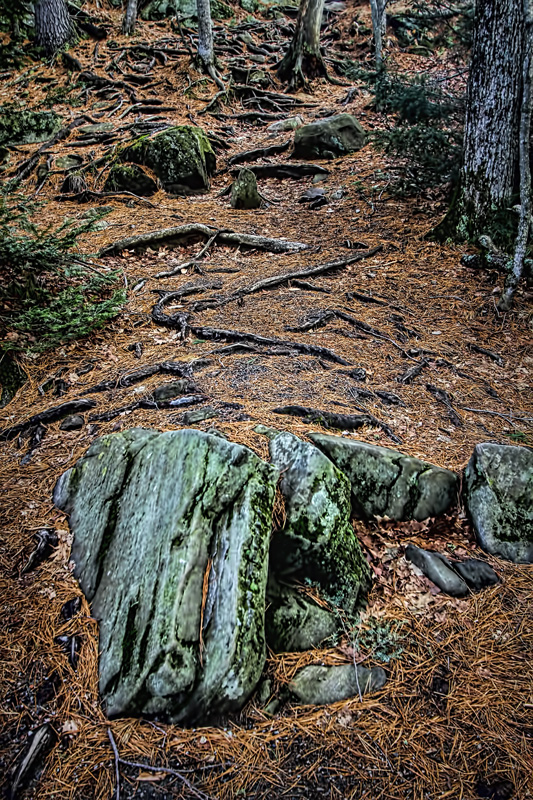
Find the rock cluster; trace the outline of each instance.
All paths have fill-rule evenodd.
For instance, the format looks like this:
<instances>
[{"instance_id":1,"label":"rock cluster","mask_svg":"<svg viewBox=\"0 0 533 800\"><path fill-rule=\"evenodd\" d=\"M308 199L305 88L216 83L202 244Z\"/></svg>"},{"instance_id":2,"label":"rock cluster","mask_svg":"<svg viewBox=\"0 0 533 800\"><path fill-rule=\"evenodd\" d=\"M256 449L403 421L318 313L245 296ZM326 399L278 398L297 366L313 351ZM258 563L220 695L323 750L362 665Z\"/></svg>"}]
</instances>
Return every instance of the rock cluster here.
<instances>
[{"instance_id":1,"label":"rock cluster","mask_svg":"<svg viewBox=\"0 0 533 800\"><path fill-rule=\"evenodd\" d=\"M241 707L259 683L265 660L265 641L276 651L308 649L338 632L339 615L318 606L294 587L294 580L314 584L340 613L353 621L370 583L369 568L350 520L353 514L418 520L444 512L457 501L458 477L454 473L395 451L340 436L310 434L313 443L260 425L256 430L269 436L270 465L249 450L216 434L189 429L165 432L135 429L97 439L84 457L57 483L53 499L68 515L74 538L72 555L76 575L100 625L100 692L108 715L153 715L188 724L200 724ZM466 471L466 502L481 545L492 552L520 562L533 562L533 452L527 448L479 444ZM379 667L369 671L349 665L332 668L312 666L297 673L289 689L301 703L327 703L383 687L386 675ZM459 597L498 583L498 576L487 563L474 559L461 562L409 545L404 555L444 592ZM278 482L285 504L285 524L271 536L274 497Z\"/></svg>"}]
</instances>

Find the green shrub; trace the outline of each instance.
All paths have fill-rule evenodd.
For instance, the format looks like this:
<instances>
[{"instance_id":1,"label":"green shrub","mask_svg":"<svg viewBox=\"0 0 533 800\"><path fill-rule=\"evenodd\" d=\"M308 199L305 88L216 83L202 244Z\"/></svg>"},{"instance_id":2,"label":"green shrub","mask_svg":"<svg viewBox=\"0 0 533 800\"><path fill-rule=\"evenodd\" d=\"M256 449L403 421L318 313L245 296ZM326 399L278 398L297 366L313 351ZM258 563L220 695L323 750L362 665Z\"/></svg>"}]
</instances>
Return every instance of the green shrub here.
<instances>
[{"instance_id":1,"label":"green shrub","mask_svg":"<svg viewBox=\"0 0 533 800\"><path fill-rule=\"evenodd\" d=\"M3 275L0 284L0 336L4 341L0 347L0 351L15 350L27 350L42 351L87 334L100 327L117 314L125 301L124 291L114 288L118 277L118 272L102 273L87 263L87 259L73 251L81 235L95 229L103 214L99 214L77 225L71 220L67 220L58 227L40 227L31 219L38 207L21 197L13 197L4 193L0 198L0 260Z\"/></svg>"}]
</instances>

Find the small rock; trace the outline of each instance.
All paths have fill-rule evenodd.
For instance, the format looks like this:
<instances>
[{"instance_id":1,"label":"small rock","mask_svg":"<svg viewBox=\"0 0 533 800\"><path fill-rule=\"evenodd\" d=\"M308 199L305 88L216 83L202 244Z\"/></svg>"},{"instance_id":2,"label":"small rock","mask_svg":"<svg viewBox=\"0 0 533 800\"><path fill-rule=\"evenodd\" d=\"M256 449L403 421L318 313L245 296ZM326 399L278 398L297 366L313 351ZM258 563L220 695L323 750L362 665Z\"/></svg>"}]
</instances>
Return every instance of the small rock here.
<instances>
[{"instance_id":1,"label":"small rock","mask_svg":"<svg viewBox=\"0 0 533 800\"><path fill-rule=\"evenodd\" d=\"M333 200L340 200L344 197L346 196L347 192L343 189L339 189L335 191L334 191L332 195L331 196Z\"/></svg>"},{"instance_id":2,"label":"small rock","mask_svg":"<svg viewBox=\"0 0 533 800\"><path fill-rule=\"evenodd\" d=\"M498 575L490 565L483 561L475 559L468 559L463 562L453 562L453 567L474 592L501 583Z\"/></svg>"},{"instance_id":3,"label":"small rock","mask_svg":"<svg viewBox=\"0 0 533 800\"><path fill-rule=\"evenodd\" d=\"M298 200L299 203L309 203L319 198L324 198L325 194L325 189L316 187L312 187L306 190L306 191Z\"/></svg>"},{"instance_id":4,"label":"small rock","mask_svg":"<svg viewBox=\"0 0 533 800\"><path fill-rule=\"evenodd\" d=\"M328 176L328 174L324 174L318 173L313 176L312 183L315 184L322 182L327 180Z\"/></svg>"},{"instance_id":5,"label":"small rock","mask_svg":"<svg viewBox=\"0 0 533 800\"><path fill-rule=\"evenodd\" d=\"M60 426L60 430L67 431L72 431L81 429L85 423L84 417L80 415L72 415L67 417L61 422Z\"/></svg>"},{"instance_id":6,"label":"small rock","mask_svg":"<svg viewBox=\"0 0 533 800\"><path fill-rule=\"evenodd\" d=\"M90 124L82 126L78 129L80 133L85 134L89 134L112 131L114 128L114 124L106 122Z\"/></svg>"},{"instance_id":7,"label":"small rock","mask_svg":"<svg viewBox=\"0 0 533 800\"><path fill-rule=\"evenodd\" d=\"M254 172L246 168L242 168L239 173L231 188L231 194L230 203L233 208L238 209L255 209L260 207L262 201L257 188L257 180Z\"/></svg>"},{"instance_id":8,"label":"small rock","mask_svg":"<svg viewBox=\"0 0 533 800\"><path fill-rule=\"evenodd\" d=\"M380 690L385 685L387 678L385 671L380 667L368 669L360 665L347 664L339 666L326 666L312 665L304 668L297 673L289 685L289 689L293 692L302 704L324 705L341 701L363 694Z\"/></svg>"},{"instance_id":9,"label":"small rock","mask_svg":"<svg viewBox=\"0 0 533 800\"><path fill-rule=\"evenodd\" d=\"M362 382L366 380L366 370L363 368L356 368L345 373L355 381Z\"/></svg>"},{"instance_id":10,"label":"small rock","mask_svg":"<svg viewBox=\"0 0 533 800\"><path fill-rule=\"evenodd\" d=\"M204 406L206 407L183 413L179 420L180 424L187 425L196 424L205 420L219 416L218 411L210 406Z\"/></svg>"},{"instance_id":11,"label":"small rock","mask_svg":"<svg viewBox=\"0 0 533 800\"><path fill-rule=\"evenodd\" d=\"M163 384L155 388L152 394L155 401L160 402L171 400L181 395L196 391L196 388L192 382L186 379L182 379Z\"/></svg>"},{"instance_id":12,"label":"small rock","mask_svg":"<svg viewBox=\"0 0 533 800\"><path fill-rule=\"evenodd\" d=\"M445 593L454 597L463 597L469 594L469 588L467 584L454 570L446 557L438 553L426 551L410 544L406 548L405 557L421 570L427 578L435 584Z\"/></svg>"},{"instance_id":13,"label":"small rock","mask_svg":"<svg viewBox=\"0 0 533 800\"><path fill-rule=\"evenodd\" d=\"M267 131L269 132L276 133L289 131L296 130L304 125L304 119L300 116L296 116L294 117L290 117L286 119L277 121L268 126Z\"/></svg>"},{"instance_id":14,"label":"small rock","mask_svg":"<svg viewBox=\"0 0 533 800\"><path fill-rule=\"evenodd\" d=\"M56 169L63 170L67 170L76 168L80 166L83 162L83 158L79 156L75 155L67 155L56 158L54 165Z\"/></svg>"}]
</instances>

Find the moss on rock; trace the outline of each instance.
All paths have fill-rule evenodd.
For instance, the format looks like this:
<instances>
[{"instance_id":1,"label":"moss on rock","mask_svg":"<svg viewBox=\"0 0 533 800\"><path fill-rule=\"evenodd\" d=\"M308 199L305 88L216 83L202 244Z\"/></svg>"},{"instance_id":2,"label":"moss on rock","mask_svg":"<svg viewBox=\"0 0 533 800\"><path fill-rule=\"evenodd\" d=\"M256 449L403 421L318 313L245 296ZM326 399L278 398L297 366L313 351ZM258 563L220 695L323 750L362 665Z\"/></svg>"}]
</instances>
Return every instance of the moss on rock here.
<instances>
[{"instance_id":1,"label":"moss on rock","mask_svg":"<svg viewBox=\"0 0 533 800\"><path fill-rule=\"evenodd\" d=\"M209 180L216 170L216 158L205 132L200 128L189 126L176 126L163 131L153 136L142 136L122 150L119 157L122 162L131 162L149 167L159 179L165 191L178 194L190 194L203 192L209 189L210 184Z\"/></svg>"},{"instance_id":2,"label":"moss on rock","mask_svg":"<svg viewBox=\"0 0 533 800\"><path fill-rule=\"evenodd\" d=\"M114 164L111 168L104 186L104 191L130 192L140 196L151 196L157 192L157 183L139 166L135 164Z\"/></svg>"},{"instance_id":3,"label":"moss on rock","mask_svg":"<svg viewBox=\"0 0 533 800\"><path fill-rule=\"evenodd\" d=\"M50 138L61 128L62 118L53 111L33 111L10 105L0 106L0 145L9 144L26 144L43 142Z\"/></svg>"}]
</instances>

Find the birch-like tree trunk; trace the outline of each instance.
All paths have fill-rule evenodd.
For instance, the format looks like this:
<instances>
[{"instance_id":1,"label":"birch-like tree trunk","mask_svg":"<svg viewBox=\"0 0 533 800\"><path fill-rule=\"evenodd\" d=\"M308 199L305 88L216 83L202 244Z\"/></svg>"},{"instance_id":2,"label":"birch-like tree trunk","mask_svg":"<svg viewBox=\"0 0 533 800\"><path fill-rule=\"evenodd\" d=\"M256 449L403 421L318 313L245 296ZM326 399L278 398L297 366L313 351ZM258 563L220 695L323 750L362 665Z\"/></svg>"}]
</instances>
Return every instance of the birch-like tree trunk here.
<instances>
[{"instance_id":1,"label":"birch-like tree trunk","mask_svg":"<svg viewBox=\"0 0 533 800\"><path fill-rule=\"evenodd\" d=\"M224 86L216 70L214 52L210 0L197 0L198 32L198 57L201 64L209 75L217 84L222 90Z\"/></svg>"},{"instance_id":2,"label":"birch-like tree trunk","mask_svg":"<svg viewBox=\"0 0 533 800\"><path fill-rule=\"evenodd\" d=\"M54 55L67 44L74 34L74 29L67 8L65 0L38 0L35 6L35 19L36 43L44 49L47 55Z\"/></svg>"},{"instance_id":3,"label":"birch-like tree trunk","mask_svg":"<svg viewBox=\"0 0 533 800\"><path fill-rule=\"evenodd\" d=\"M301 0L293 39L286 54L278 67L278 74L281 80L288 81L291 89L307 84L307 79L328 74L320 50L320 35L324 6L324 0Z\"/></svg>"},{"instance_id":4,"label":"birch-like tree trunk","mask_svg":"<svg viewBox=\"0 0 533 800\"><path fill-rule=\"evenodd\" d=\"M386 31L386 8L388 0L370 0L375 56L376 65L378 68L382 61L383 37Z\"/></svg>"},{"instance_id":5,"label":"birch-like tree trunk","mask_svg":"<svg viewBox=\"0 0 533 800\"><path fill-rule=\"evenodd\" d=\"M529 5L532 0L476 0L471 64L468 81L464 139L463 163L457 214L457 231L462 238L475 238L481 234L493 234L491 220L511 205L513 197L517 192L517 178L519 170L519 134L522 99L522 75L526 49L525 4Z\"/></svg>"},{"instance_id":6,"label":"birch-like tree trunk","mask_svg":"<svg viewBox=\"0 0 533 800\"><path fill-rule=\"evenodd\" d=\"M127 4L123 19L122 28L122 33L126 35L132 35L135 30L137 15L137 0L127 0Z\"/></svg>"}]
</instances>

